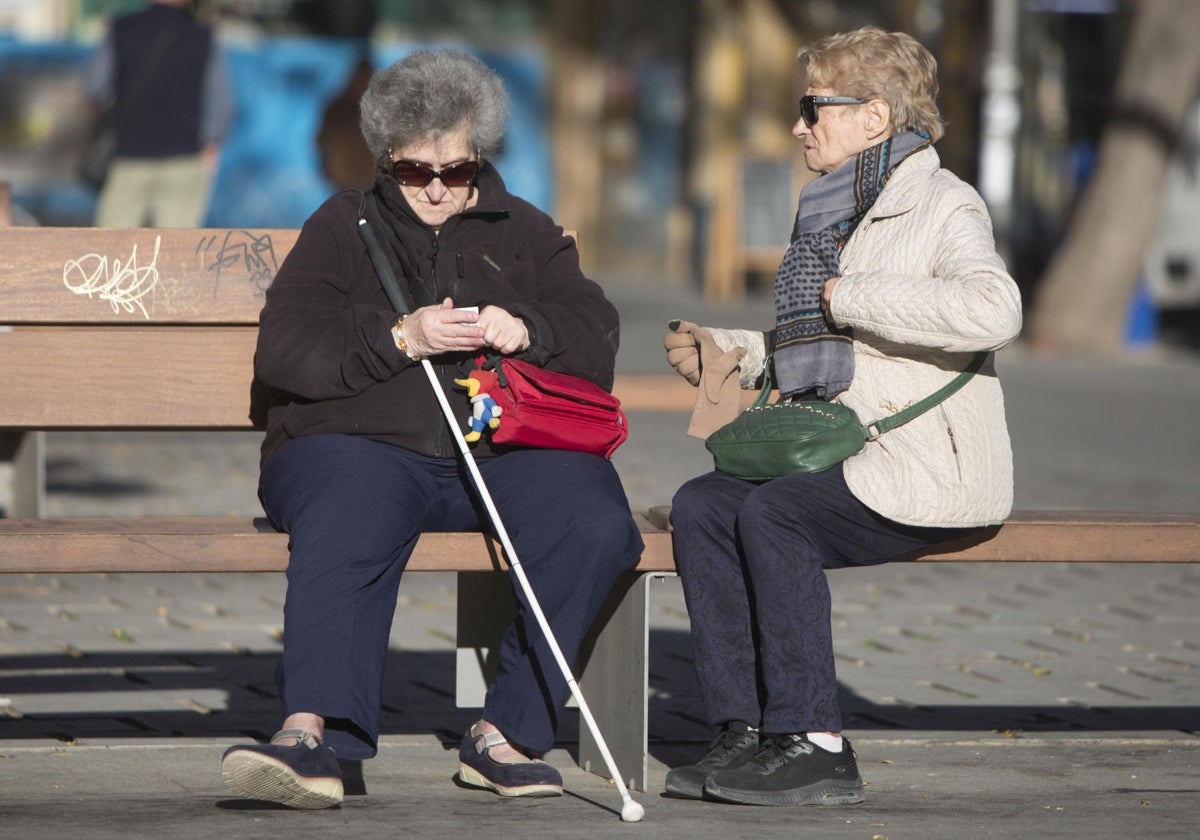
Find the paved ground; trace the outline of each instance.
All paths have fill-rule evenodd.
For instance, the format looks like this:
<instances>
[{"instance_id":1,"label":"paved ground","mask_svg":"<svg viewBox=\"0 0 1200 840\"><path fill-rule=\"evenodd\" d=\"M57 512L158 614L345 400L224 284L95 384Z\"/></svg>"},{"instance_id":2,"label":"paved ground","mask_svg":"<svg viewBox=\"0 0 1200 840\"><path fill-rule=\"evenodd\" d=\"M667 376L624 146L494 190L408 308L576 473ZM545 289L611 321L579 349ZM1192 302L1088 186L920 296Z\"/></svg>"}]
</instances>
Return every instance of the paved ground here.
<instances>
[{"instance_id":1,"label":"paved ground","mask_svg":"<svg viewBox=\"0 0 1200 840\"><path fill-rule=\"evenodd\" d=\"M334 812L298 813L233 800L221 788L217 764L225 745L270 734L278 723L272 665L279 648L282 582L278 576L0 576L0 832L16 839L75 833L84 838L316 837L455 836L478 831L558 837L775 837L898 838L1193 837L1200 808L1200 569L1188 566L926 564L833 573L835 640L847 725L868 785L865 805L836 809L761 809L667 800L657 794L667 768L703 750L684 606L676 580L657 582L652 599L651 682L652 791L634 793L648 812L640 826L620 823L615 789L573 765L577 723L569 719L550 758L565 774L568 794L559 800L511 801L454 786L454 747L476 710L453 708L454 580L447 575L412 575L403 581L393 638L380 758L366 764L356 794ZM1155 352L1119 363L1047 362L1014 348L1000 360L1016 454L1018 508L1200 510L1200 359L1180 352ZM102 512L255 513L255 436L58 436L50 437L51 515L84 515ZM614 458L636 509L667 501L679 482L709 467L702 444L683 438L683 414L631 416L632 438ZM627 372L662 372L661 324L674 314L721 326L762 326L765 302L716 313L689 301L681 290L649 290L626 283L610 287L626 324L620 367Z\"/></svg>"}]
</instances>

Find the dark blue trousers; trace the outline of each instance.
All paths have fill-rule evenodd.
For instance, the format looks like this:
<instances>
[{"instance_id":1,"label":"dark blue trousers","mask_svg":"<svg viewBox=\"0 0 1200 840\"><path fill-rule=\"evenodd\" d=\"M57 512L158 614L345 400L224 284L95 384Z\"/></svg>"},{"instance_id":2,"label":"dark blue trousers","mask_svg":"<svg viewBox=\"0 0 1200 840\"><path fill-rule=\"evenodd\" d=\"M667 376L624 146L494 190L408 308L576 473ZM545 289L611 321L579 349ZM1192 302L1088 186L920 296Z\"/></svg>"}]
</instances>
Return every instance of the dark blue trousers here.
<instances>
[{"instance_id":1,"label":"dark blue trousers","mask_svg":"<svg viewBox=\"0 0 1200 840\"><path fill-rule=\"evenodd\" d=\"M696 664L707 720L715 727L737 719L771 734L842 730L832 643L831 608L825 569L878 564L899 559L939 542L964 536L975 529L921 528L901 525L872 512L850 493L839 466L818 474L792 474L764 483L746 482L715 471L687 482L674 497L671 516L674 533L674 553L690 618Z\"/></svg>"},{"instance_id":2,"label":"dark blue trousers","mask_svg":"<svg viewBox=\"0 0 1200 840\"><path fill-rule=\"evenodd\" d=\"M284 617L284 649L276 674L285 716L306 711L326 718L326 740L342 758L370 758L376 751L385 661L400 577L422 531L493 531L466 468L456 459L427 457L383 443L342 435L317 435L288 442L265 461L260 478L260 494L267 516L291 537ZM573 662L583 637L619 574L636 563L644 547L616 472L609 460L587 454L550 450L523 450L476 460L537 598L568 661ZM483 715L515 743L539 753L550 750L568 688L519 586L514 583L518 615L501 638L497 679L487 692Z\"/></svg>"}]
</instances>

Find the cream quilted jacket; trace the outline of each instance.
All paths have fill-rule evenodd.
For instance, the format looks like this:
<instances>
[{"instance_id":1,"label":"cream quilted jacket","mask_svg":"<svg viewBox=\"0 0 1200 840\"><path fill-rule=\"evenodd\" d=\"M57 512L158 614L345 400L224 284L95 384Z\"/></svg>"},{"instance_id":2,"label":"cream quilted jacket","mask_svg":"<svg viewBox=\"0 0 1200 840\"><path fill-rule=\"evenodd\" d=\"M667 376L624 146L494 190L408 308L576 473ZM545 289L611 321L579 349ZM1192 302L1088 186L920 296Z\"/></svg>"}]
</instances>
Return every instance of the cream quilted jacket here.
<instances>
[{"instance_id":1,"label":"cream quilted jacket","mask_svg":"<svg viewBox=\"0 0 1200 840\"><path fill-rule=\"evenodd\" d=\"M983 369L961 390L918 418L871 441L844 465L845 478L853 494L876 512L901 523L942 527L999 524L1011 511L1013 490L1012 455L1006 424L1003 398L991 352L1011 344L1021 329L1020 293L996 251L988 212L975 190L941 167L938 155L932 148L916 153L900 165L847 244L841 258L841 277L830 303L835 324L854 328L855 373L851 387L837 397L865 422L893 413L935 392L964 368L976 351L990 351Z\"/></svg>"}]
</instances>

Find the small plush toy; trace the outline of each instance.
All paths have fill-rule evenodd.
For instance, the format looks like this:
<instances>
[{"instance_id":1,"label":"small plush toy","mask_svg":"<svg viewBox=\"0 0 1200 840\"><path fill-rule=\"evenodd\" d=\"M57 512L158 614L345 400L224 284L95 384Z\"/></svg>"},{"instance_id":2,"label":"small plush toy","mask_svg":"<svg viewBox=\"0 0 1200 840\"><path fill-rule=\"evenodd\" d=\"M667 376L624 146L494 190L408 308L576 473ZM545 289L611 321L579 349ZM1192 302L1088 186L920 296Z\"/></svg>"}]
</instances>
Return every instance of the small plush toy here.
<instances>
[{"instance_id":1,"label":"small plush toy","mask_svg":"<svg viewBox=\"0 0 1200 840\"><path fill-rule=\"evenodd\" d=\"M474 370L471 377L453 380L457 384L466 388L472 404L472 415L467 419L470 430L463 436L468 443L479 441L485 428L495 429L499 426L502 410L488 392L496 383L496 376L492 371Z\"/></svg>"}]
</instances>

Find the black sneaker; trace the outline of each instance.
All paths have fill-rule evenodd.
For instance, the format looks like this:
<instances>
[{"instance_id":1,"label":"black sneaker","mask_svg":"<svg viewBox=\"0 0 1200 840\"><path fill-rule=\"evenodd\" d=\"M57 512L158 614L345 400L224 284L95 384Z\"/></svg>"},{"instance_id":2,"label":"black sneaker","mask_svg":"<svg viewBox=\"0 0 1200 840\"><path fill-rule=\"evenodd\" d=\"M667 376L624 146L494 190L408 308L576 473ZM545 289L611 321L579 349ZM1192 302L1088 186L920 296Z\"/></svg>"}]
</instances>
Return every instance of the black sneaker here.
<instances>
[{"instance_id":1,"label":"black sneaker","mask_svg":"<svg viewBox=\"0 0 1200 840\"><path fill-rule=\"evenodd\" d=\"M666 777L665 790L666 795L679 798L702 799L706 779L713 771L739 767L754 756L760 747L759 733L740 721L729 723L710 745L708 753L696 764L678 767L669 771Z\"/></svg>"},{"instance_id":2,"label":"black sneaker","mask_svg":"<svg viewBox=\"0 0 1200 840\"><path fill-rule=\"evenodd\" d=\"M275 733L270 744L238 745L225 751L222 762L222 775L226 786L235 792L250 799L274 802L298 809L322 809L336 806L343 801L343 784L340 766L333 750L311 733L300 729L288 729ZM297 743L286 746L276 742L295 738Z\"/></svg>"},{"instance_id":3,"label":"black sneaker","mask_svg":"<svg viewBox=\"0 0 1200 840\"><path fill-rule=\"evenodd\" d=\"M767 739L757 754L739 767L717 771L709 776L703 788L706 797L734 803L758 805L840 805L864 802L862 782L850 742L844 738L841 753L831 753L811 743L805 736L785 735Z\"/></svg>"}]
</instances>

